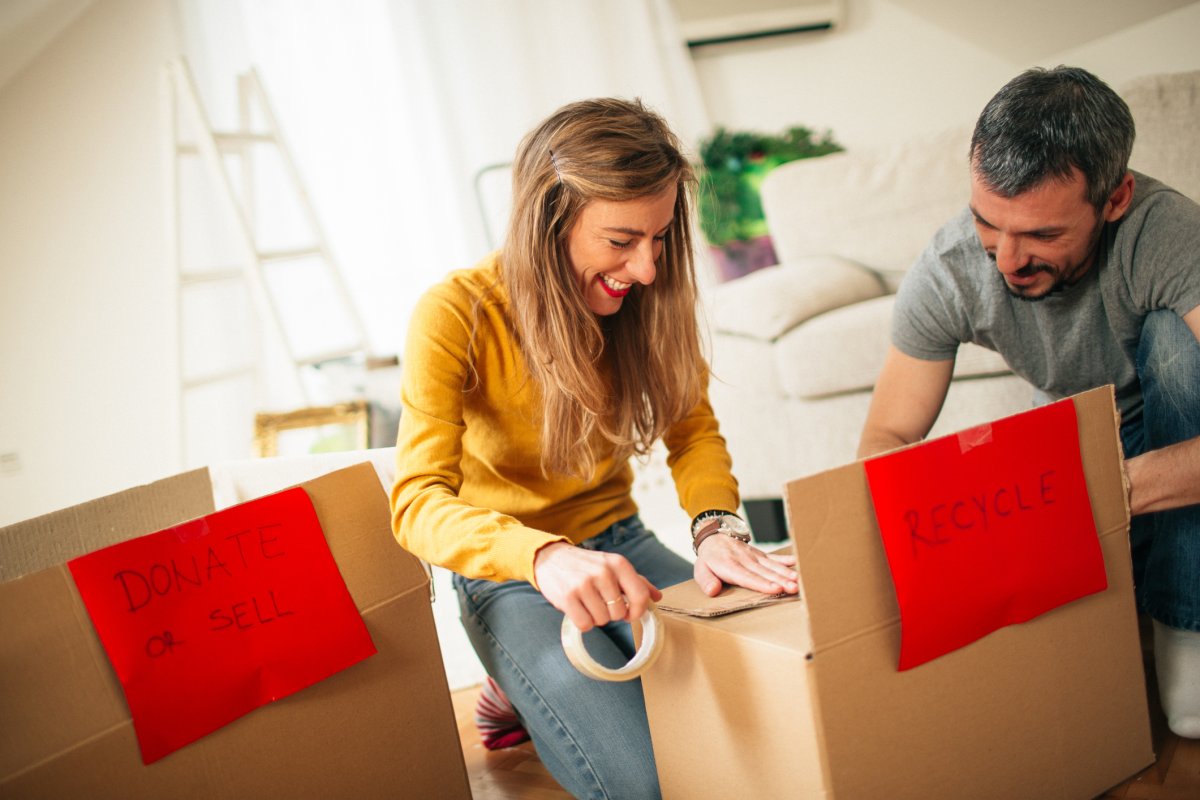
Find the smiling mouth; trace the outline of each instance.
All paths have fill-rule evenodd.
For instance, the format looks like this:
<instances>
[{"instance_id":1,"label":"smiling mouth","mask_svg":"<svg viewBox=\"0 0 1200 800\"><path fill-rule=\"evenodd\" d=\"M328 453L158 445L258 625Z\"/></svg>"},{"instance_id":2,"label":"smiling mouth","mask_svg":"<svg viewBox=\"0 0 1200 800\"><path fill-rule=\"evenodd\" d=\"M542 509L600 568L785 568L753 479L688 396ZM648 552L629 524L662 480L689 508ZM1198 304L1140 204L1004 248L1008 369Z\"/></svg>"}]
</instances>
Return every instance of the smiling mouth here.
<instances>
[{"instance_id":1,"label":"smiling mouth","mask_svg":"<svg viewBox=\"0 0 1200 800\"><path fill-rule=\"evenodd\" d=\"M1053 276L1053 272L1052 268L1045 264L1036 263L1025 266L1013 272L1003 276L1008 284L1019 286L1026 286L1032 283L1037 279L1039 275L1045 273Z\"/></svg>"},{"instance_id":2,"label":"smiling mouth","mask_svg":"<svg viewBox=\"0 0 1200 800\"><path fill-rule=\"evenodd\" d=\"M624 297L632 288L632 283L622 283L603 274L601 274L596 277L598 281L608 295L615 298Z\"/></svg>"}]
</instances>

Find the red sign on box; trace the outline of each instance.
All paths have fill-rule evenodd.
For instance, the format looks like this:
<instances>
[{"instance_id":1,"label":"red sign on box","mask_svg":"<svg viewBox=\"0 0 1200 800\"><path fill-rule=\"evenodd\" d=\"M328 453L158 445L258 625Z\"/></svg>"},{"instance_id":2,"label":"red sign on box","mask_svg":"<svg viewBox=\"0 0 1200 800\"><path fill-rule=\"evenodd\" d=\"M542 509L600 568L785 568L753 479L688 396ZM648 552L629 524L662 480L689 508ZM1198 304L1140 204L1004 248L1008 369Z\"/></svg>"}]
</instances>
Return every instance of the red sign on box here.
<instances>
[{"instance_id":1,"label":"red sign on box","mask_svg":"<svg viewBox=\"0 0 1200 800\"><path fill-rule=\"evenodd\" d=\"M1003 626L1026 621L1056 607L1107 588L1103 560L1084 479L1074 402L1067 400L868 461L864 464L901 614L900 671L912 668L972 642Z\"/></svg>"},{"instance_id":2,"label":"red sign on box","mask_svg":"<svg viewBox=\"0 0 1200 800\"><path fill-rule=\"evenodd\" d=\"M309 496L299 487L85 555L68 563L77 587L124 690L145 764L149 764L265 704L299 691L377 652L331 554Z\"/></svg>"}]
</instances>

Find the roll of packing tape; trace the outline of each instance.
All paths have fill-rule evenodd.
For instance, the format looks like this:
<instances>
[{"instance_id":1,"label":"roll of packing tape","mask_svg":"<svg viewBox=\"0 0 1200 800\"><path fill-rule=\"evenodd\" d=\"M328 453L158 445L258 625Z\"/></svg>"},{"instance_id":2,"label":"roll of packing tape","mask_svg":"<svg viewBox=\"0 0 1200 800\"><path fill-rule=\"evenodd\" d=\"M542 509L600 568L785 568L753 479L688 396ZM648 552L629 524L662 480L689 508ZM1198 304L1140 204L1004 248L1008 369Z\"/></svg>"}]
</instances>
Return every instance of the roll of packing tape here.
<instances>
[{"instance_id":1,"label":"roll of packing tape","mask_svg":"<svg viewBox=\"0 0 1200 800\"><path fill-rule=\"evenodd\" d=\"M596 680L607 681L626 681L639 677L654 663L661 651L664 639L664 631L652 606L648 606L639 621L644 628L640 647L631 660L623 667L616 669L605 667L596 662L587 651L582 640L582 631L564 615L561 631L562 644L569 661L583 674Z\"/></svg>"}]
</instances>

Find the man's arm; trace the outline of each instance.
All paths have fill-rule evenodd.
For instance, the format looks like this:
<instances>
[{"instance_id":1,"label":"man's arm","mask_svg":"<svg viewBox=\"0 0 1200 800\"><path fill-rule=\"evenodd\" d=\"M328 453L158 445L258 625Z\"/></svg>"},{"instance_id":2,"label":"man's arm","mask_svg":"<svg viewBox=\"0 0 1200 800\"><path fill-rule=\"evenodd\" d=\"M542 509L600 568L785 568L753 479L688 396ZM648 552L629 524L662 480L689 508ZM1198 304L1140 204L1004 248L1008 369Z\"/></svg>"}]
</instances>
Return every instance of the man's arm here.
<instances>
[{"instance_id":1,"label":"man's arm","mask_svg":"<svg viewBox=\"0 0 1200 800\"><path fill-rule=\"evenodd\" d=\"M1135 515L1185 506L1200 503L1200 436L1128 459L1125 464L1130 484L1130 511ZM1182 317L1200 342L1200 306Z\"/></svg>"},{"instance_id":2,"label":"man's arm","mask_svg":"<svg viewBox=\"0 0 1200 800\"><path fill-rule=\"evenodd\" d=\"M953 359L941 361L927 361L908 356L893 345L889 349L884 365L874 391L858 450L859 458L876 454L919 441L927 435L939 415L950 384L954 363Z\"/></svg>"}]
</instances>

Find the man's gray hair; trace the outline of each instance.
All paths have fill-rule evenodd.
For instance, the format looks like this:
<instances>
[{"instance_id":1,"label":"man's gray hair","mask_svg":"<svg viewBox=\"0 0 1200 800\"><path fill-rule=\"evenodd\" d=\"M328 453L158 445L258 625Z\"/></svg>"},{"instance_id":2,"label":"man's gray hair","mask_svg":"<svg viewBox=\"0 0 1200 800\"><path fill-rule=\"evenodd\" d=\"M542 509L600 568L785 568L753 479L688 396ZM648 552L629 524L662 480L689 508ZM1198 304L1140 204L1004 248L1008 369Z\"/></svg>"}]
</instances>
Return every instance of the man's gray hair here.
<instances>
[{"instance_id":1,"label":"man's gray hair","mask_svg":"<svg viewBox=\"0 0 1200 800\"><path fill-rule=\"evenodd\" d=\"M1088 201L1099 210L1119 185L1127 169L1135 133L1133 118L1125 102L1105 83L1084 69L1061 66L1051 69L1036 68L1025 71L1005 85L987 104L975 125L970 151L972 170L990 191L1011 198L1035 187L1050 178L1069 178L1073 166L1085 175Z\"/></svg>"}]
</instances>

